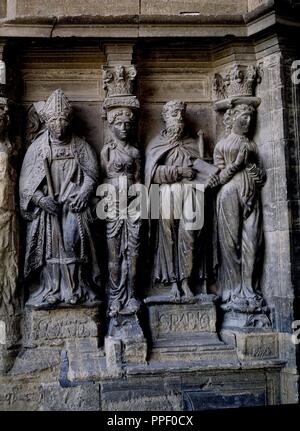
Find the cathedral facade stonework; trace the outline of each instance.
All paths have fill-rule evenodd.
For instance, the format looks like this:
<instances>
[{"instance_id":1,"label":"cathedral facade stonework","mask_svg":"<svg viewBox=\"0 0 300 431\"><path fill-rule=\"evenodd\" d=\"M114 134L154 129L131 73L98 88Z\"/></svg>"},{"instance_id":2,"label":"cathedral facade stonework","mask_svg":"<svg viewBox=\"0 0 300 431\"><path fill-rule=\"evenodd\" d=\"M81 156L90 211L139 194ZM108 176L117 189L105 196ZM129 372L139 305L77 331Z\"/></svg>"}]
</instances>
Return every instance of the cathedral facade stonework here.
<instances>
[{"instance_id":1,"label":"cathedral facade stonework","mask_svg":"<svg viewBox=\"0 0 300 431\"><path fill-rule=\"evenodd\" d=\"M162 410L181 411L299 403L300 261L299 257L300 171L300 86L299 3L293 0L149 1L55 1L50 4L43 0L0 1L0 410L99 410Z\"/></svg>"}]
</instances>

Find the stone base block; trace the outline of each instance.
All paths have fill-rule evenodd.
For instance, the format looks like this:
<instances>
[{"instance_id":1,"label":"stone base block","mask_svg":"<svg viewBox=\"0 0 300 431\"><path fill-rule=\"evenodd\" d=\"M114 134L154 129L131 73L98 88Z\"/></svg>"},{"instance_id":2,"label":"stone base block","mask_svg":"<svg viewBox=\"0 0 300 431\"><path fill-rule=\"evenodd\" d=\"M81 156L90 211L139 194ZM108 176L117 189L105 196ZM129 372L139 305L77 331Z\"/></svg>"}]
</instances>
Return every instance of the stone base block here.
<instances>
[{"instance_id":1,"label":"stone base block","mask_svg":"<svg viewBox=\"0 0 300 431\"><path fill-rule=\"evenodd\" d=\"M104 348L100 349L98 348L96 339L78 339L80 340L68 341L66 345L68 364L67 379L71 382L89 381L98 379L104 377L106 374L106 363L104 353Z\"/></svg>"},{"instance_id":2,"label":"stone base block","mask_svg":"<svg viewBox=\"0 0 300 431\"><path fill-rule=\"evenodd\" d=\"M184 411L247 407L254 406L275 405L280 403L280 366L271 365L248 369L239 367L228 369L217 368L219 364L215 362L215 367L210 368L204 367L197 369L192 366L184 370L167 367L165 369L153 367L152 372L148 369L127 377L127 379L106 381L101 383L101 403L103 411L113 411L118 410L123 411Z\"/></svg>"},{"instance_id":3,"label":"stone base block","mask_svg":"<svg viewBox=\"0 0 300 431\"><path fill-rule=\"evenodd\" d=\"M14 316L6 316L0 315L0 374L8 372L12 367L19 350L20 344L21 343L20 336L21 332L20 327L21 316L17 314Z\"/></svg>"},{"instance_id":4,"label":"stone base block","mask_svg":"<svg viewBox=\"0 0 300 431\"><path fill-rule=\"evenodd\" d=\"M222 329L234 329L238 328L242 330L247 329L251 330L256 329L258 330L263 329L267 329L271 327L271 323L267 315L263 312L257 313L246 313L233 311L229 311L224 313L222 325Z\"/></svg>"},{"instance_id":5,"label":"stone base block","mask_svg":"<svg viewBox=\"0 0 300 431\"><path fill-rule=\"evenodd\" d=\"M75 387L67 388L63 388L54 383L55 384L43 384L41 389L42 395L42 402L39 411L98 411L100 410L100 393L99 384L94 384L92 383Z\"/></svg>"},{"instance_id":6,"label":"stone base block","mask_svg":"<svg viewBox=\"0 0 300 431\"><path fill-rule=\"evenodd\" d=\"M69 307L64 307L53 309L37 309L26 307L23 331L23 343L24 347L54 346L65 345L66 341L71 340L90 339L94 339L101 343L102 329L99 323L102 321L100 308L102 304L97 304L92 306L84 306L84 305Z\"/></svg>"},{"instance_id":7,"label":"stone base block","mask_svg":"<svg viewBox=\"0 0 300 431\"><path fill-rule=\"evenodd\" d=\"M8 381L0 384L0 411L34 411L38 410L41 404L42 399L42 395L40 389L40 385L33 383L17 383L13 381Z\"/></svg>"},{"instance_id":8,"label":"stone base block","mask_svg":"<svg viewBox=\"0 0 300 431\"><path fill-rule=\"evenodd\" d=\"M0 345L0 374L4 374L8 372L13 366L15 359L18 354L19 349L7 349L5 345Z\"/></svg>"},{"instance_id":9,"label":"stone base block","mask_svg":"<svg viewBox=\"0 0 300 431\"><path fill-rule=\"evenodd\" d=\"M43 375L44 373L50 378L58 378L60 366L61 358L60 350L57 348L53 348L42 347L38 348L31 348L23 349L19 354L15 361L14 365L10 372L10 374L13 378L30 376L32 378Z\"/></svg>"},{"instance_id":10,"label":"stone base block","mask_svg":"<svg viewBox=\"0 0 300 431\"><path fill-rule=\"evenodd\" d=\"M247 332L235 331L230 331L222 331L221 336L223 340L232 345L236 346L238 357L242 360L246 361L267 360L272 360L279 359L278 333L269 332L258 332L256 331L251 333Z\"/></svg>"},{"instance_id":11,"label":"stone base block","mask_svg":"<svg viewBox=\"0 0 300 431\"><path fill-rule=\"evenodd\" d=\"M236 362L237 358L234 349L230 346L226 346L219 338L216 331L216 309L213 295L201 295L189 301L164 301L156 297L152 298L147 298L147 303L149 311L149 324L152 341L151 360L158 361L202 361L206 362L218 360Z\"/></svg>"},{"instance_id":12,"label":"stone base block","mask_svg":"<svg viewBox=\"0 0 300 431\"><path fill-rule=\"evenodd\" d=\"M139 321L139 316L135 314L134 315L124 316L120 315L115 318L112 318L110 322L108 333L105 344L106 349L107 363L108 367L115 367L122 362L123 363L145 363L147 356L147 343Z\"/></svg>"}]
</instances>

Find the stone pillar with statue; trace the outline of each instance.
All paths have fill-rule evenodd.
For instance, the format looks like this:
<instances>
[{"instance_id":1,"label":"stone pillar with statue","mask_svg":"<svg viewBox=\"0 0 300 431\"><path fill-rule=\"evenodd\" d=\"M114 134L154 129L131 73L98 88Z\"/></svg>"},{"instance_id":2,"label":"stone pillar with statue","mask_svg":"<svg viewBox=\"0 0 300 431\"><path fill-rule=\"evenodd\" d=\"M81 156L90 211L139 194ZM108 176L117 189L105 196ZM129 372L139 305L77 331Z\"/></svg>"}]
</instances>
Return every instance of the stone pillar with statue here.
<instances>
[{"instance_id":1,"label":"stone pillar with statue","mask_svg":"<svg viewBox=\"0 0 300 431\"><path fill-rule=\"evenodd\" d=\"M152 245L151 254L154 258L151 264L152 269L151 284L145 301L149 310L149 323L153 346L152 357L162 361L194 361L198 363L205 361L209 350L214 350L209 353L216 361L236 361L234 352L221 343L216 333L216 296L207 290L206 282L208 271L206 259L207 251L205 247L209 239L205 213L210 210L209 205L213 205L213 197L210 192L219 184L218 167L203 160L204 139L202 130L198 131L198 139L194 139L186 129L185 119L186 113L186 104L179 100L172 100L163 105L162 117L166 127L148 145L146 151L145 183L149 190L149 195L159 202L152 202L159 206L158 220L150 219L150 241ZM152 190L158 187L159 191L156 195Z\"/></svg>"},{"instance_id":2,"label":"stone pillar with statue","mask_svg":"<svg viewBox=\"0 0 300 431\"><path fill-rule=\"evenodd\" d=\"M22 357L17 359L13 371L19 374L25 360L35 365L38 357L41 364L51 364L58 345L66 349L73 379L79 379L91 373L91 364L84 360L82 355L97 356L92 366L99 367L98 358L102 324L100 270L95 243L96 200L95 196L99 175L99 167L96 154L86 140L74 134L72 126L73 113L70 101L61 89L56 89L45 102L36 102L34 106L41 122L41 126L25 155L20 175L19 188L21 213L27 224L26 247L24 267L24 277L26 289L26 299L24 315L23 346L25 350Z\"/></svg>"},{"instance_id":3,"label":"stone pillar with statue","mask_svg":"<svg viewBox=\"0 0 300 431\"><path fill-rule=\"evenodd\" d=\"M101 165L104 178L104 187L107 191L107 195L101 203L105 203L105 211L99 217L105 219L108 256L108 315L109 321L106 342L107 350L116 349L116 345L123 345L125 362L145 362L147 353L147 346L142 329L139 322L140 302L137 298L137 271L140 247L141 215L138 211L130 210L132 202L137 194L137 188L141 183L142 179L141 168L141 156L135 135L136 113L139 107L139 102L133 92L136 70L133 65L127 66L118 65L114 67L105 66L103 72L103 83L106 94L103 107L108 126L106 131L104 144L101 154Z\"/></svg>"},{"instance_id":4,"label":"stone pillar with statue","mask_svg":"<svg viewBox=\"0 0 300 431\"><path fill-rule=\"evenodd\" d=\"M36 103L36 107L45 127L29 147L24 159L20 176L20 196L21 212L27 223L27 234L24 273L29 289L29 294L26 305L33 307L50 307L64 304L75 305L80 303L91 304L99 297L99 280L100 272L92 232L93 224L92 201L98 182L99 169L96 156L85 140L73 134L71 126L72 110L69 101L61 90L55 90L46 102Z\"/></svg>"},{"instance_id":5,"label":"stone pillar with statue","mask_svg":"<svg viewBox=\"0 0 300 431\"><path fill-rule=\"evenodd\" d=\"M218 100L215 105L217 110L225 110L224 119L226 134L216 145L214 151L214 164L220 168L220 188L217 198L217 229L219 262L218 263L218 283L224 314L223 327L246 328L270 328L270 323L265 302L260 287L263 252L263 225L260 192L266 181L266 173L260 161L257 146L251 137L254 125L256 108L260 105L260 99L253 96L255 85L259 77L257 69L252 66L242 68L236 65L229 71L224 80L223 92L223 99ZM218 75L219 85L222 81Z\"/></svg>"}]
</instances>

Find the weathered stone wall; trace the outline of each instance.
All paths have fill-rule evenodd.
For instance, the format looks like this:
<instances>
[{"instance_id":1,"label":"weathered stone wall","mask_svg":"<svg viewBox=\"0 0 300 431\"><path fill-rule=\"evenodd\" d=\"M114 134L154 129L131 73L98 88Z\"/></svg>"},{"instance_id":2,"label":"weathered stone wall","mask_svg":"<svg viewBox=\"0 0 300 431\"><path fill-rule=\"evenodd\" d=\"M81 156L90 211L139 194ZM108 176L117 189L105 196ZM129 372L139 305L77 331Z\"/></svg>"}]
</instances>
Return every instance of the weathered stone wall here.
<instances>
[{"instance_id":1,"label":"weathered stone wall","mask_svg":"<svg viewBox=\"0 0 300 431\"><path fill-rule=\"evenodd\" d=\"M53 0L48 1L44 0L9 0L9 17L48 16L58 16L95 15L105 16L120 15L174 15L188 13L198 13L210 15L221 14L223 15L247 12L248 8L247 0L221 0L217 1L203 0L198 1L192 0L132 0L119 2L115 0L103 0L99 1L91 0L87 0L83 2L76 0L71 1L65 0L61 1ZM249 6L250 10L254 9L261 1L251 2Z\"/></svg>"},{"instance_id":2,"label":"weathered stone wall","mask_svg":"<svg viewBox=\"0 0 300 431\"><path fill-rule=\"evenodd\" d=\"M54 90L59 87L68 95L74 106L75 110L74 114L76 118L77 130L86 137L89 143L94 146L98 152L102 146L103 132L103 127L101 117L102 102L104 97L104 93L102 87L102 72L101 68L105 61L104 54L96 43L90 46L67 46L62 45L57 48L49 46L47 47L38 47L31 49L24 49L21 62L23 89L22 101L28 106L36 101L43 100Z\"/></svg>"}]
</instances>

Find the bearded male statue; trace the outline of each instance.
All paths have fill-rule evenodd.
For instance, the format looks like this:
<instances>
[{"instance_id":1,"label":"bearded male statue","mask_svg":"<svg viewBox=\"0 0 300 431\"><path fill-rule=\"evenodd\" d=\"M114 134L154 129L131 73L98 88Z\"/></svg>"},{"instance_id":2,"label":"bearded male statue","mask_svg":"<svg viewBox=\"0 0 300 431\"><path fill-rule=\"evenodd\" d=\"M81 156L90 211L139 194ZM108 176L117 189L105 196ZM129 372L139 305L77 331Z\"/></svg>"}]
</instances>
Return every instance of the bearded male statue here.
<instances>
[{"instance_id":1,"label":"bearded male statue","mask_svg":"<svg viewBox=\"0 0 300 431\"><path fill-rule=\"evenodd\" d=\"M169 287L171 297L177 300L182 296L186 300L194 297L193 284L196 278L204 279L206 275L204 259L197 253L200 234L203 226L193 227L188 227L184 217L175 217L175 211L183 204L189 201L192 211L197 200L195 187L191 188L190 202L186 194L185 188L181 186L185 183L195 184L200 183L205 187L211 187L218 183L217 173L218 169L202 160L203 154L203 134L201 130L198 132L199 140L194 139L185 133L184 117L186 110L186 104L178 100L173 100L165 104L162 111L162 116L166 127L149 144L146 150L145 183L149 189L154 183L160 185L160 205L161 209L169 200L170 188L171 184L173 188L173 209L170 213L170 217L165 217L160 214L158 222L151 222L151 235L155 237L154 264L152 278L154 283ZM196 207L196 212L202 209ZM175 191L174 185L178 187ZM198 274L194 275L197 269ZM200 261L196 262L199 257Z\"/></svg>"}]
</instances>

